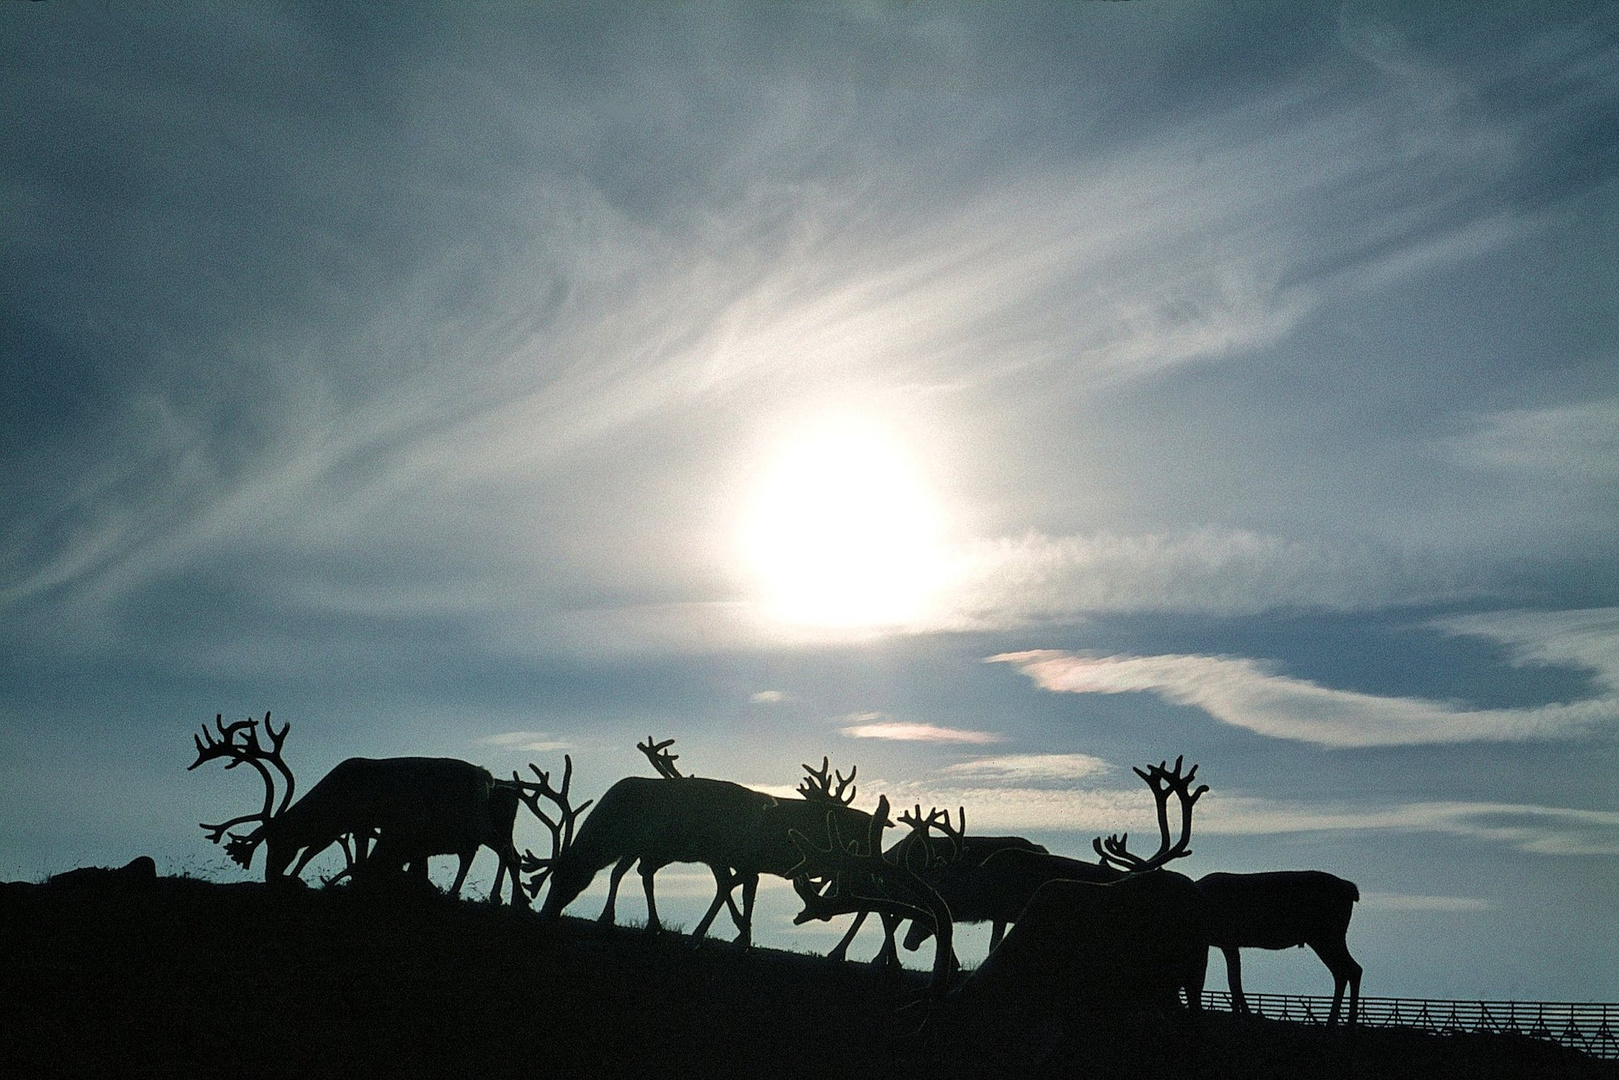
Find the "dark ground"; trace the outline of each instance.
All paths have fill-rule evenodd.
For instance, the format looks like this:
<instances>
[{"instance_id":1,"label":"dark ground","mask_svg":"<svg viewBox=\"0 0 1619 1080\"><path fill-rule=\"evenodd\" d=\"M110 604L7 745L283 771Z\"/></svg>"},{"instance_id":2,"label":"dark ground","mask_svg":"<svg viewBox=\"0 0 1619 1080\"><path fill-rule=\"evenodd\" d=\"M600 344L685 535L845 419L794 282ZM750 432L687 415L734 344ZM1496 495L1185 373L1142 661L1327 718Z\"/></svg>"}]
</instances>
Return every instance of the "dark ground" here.
<instances>
[{"instance_id":1,"label":"dark ground","mask_svg":"<svg viewBox=\"0 0 1619 1080\"><path fill-rule=\"evenodd\" d=\"M747 953L719 943L696 948L681 934L647 935L566 918L548 926L531 913L432 896L380 899L340 887L321 891L78 871L43 884L0 884L0 1076L460 1077L707 1076L911 1078L1000 1077L1187 1077L1422 1078L1619 1077L1619 1066L1527 1038L1364 1030L1352 1035L1222 1014L1096 1017L1065 1032L984 1024L946 1010L922 1024L924 1009L895 1010L920 994L922 977L883 978L866 966L759 948Z\"/></svg>"}]
</instances>

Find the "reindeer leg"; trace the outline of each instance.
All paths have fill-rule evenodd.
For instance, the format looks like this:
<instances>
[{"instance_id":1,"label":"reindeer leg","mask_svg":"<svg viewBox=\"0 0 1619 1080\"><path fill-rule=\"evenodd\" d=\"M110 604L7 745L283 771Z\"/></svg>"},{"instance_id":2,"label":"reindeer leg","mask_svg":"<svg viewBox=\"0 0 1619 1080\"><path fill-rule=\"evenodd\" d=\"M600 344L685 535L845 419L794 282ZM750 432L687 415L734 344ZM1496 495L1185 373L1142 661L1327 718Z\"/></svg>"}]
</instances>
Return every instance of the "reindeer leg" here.
<instances>
[{"instance_id":1,"label":"reindeer leg","mask_svg":"<svg viewBox=\"0 0 1619 1080\"><path fill-rule=\"evenodd\" d=\"M497 875L489 896L489 903L500 906L503 883L510 877L512 894L511 903L513 907L529 907L528 899L522 890L515 847L508 843L500 847L494 847L498 863Z\"/></svg>"},{"instance_id":2,"label":"reindeer leg","mask_svg":"<svg viewBox=\"0 0 1619 1080\"><path fill-rule=\"evenodd\" d=\"M840 941L828 954L828 959L836 961L842 961L846 958L847 950L862 926L869 913L863 910L856 913L855 919L849 929Z\"/></svg>"},{"instance_id":3,"label":"reindeer leg","mask_svg":"<svg viewBox=\"0 0 1619 1080\"><path fill-rule=\"evenodd\" d=\"M742 879L743 895L743 916L741 922L739 935L735 942L745 948L751 948L751 925L759 877L759 874L749 874Z\"/></svg>"},{"instance_id":4,"label":"reindeer leg","mask_svg":"<svg viewBox=\"0 0 1619 1080\"><path fill-rule=\"evenodd\" d=\"M1192 1012L1200 1012L1202 1008L1202 996L1206 981L1209 948L1202 947L1196 960L1189 963L1183 987L1188 1010Z\"/></svg>"},{"instance_id":5,"label":"reindeer leg","mask_svg":"<svg viewBox=\"0 0 1619 1080\"><path fill-rule=\"evenodd\" d=\"M1240 951L1237 947L1220 946L1225 958L1233 1013L1247 1014L1249 1010L1241 985L1241 974Z\"/></svg>"},{"instance_id":6,"label":"reindeer leg","mask_svg":"<svg viewBox=\"0 0 1619 1080\"><path fill-rule=\"evenodd\" d=\"M507 864L504 856L502 853L498 859L497 875L493 884L489 897L489 902L494 905L499 905L501 901L501 894L507 875ZM513 904L518 902L514 891Z\"/></svg>"},{"instance_id":7,"label":"reindeer leg","mask_svg":"<svg viewBox=\"0 0 1619 1080\"><path fill-rule=\"evenodd\" d=\"M290 871L289 877L299 877L308 864L335 842L335 840L324 843L317 843L307 846ZM275 860L267 856L267 873ZM364 859L363 855L358 858L349 866L356 865ZM280 869L285 870L285 863Z\"/></svg>"},{"instance_id":8,"label":"reindeer leg","mask_svg":"<svg viewBox=\"0 0 1619 1080\"><path fill-rule=\"evenodd\" d=\"M469 872L476 855L476 848L472 851L459 854L459 869L448 894L451 898L458 897L459 892ZM425 871L426 860L424 859L422 863Z\"/></svg>"},{"instance_id":9,"label":"reindeer leg","mask_svg":"<svg viewBox=\"0 0 1619 1080\"><path fill-rule=\"evenodd\" d=\"M604 908L597 920L602 924L610 925L614 922L616 898L621 880L635 862L635 858L627 855L616 864L611 874L609 891Z\"/></svg>"},{"instance_id":10,"label":"reindeer leg","mask_svg":"<svg viewBox=\"0 0 1619 1080\"><path fill-rule=\"evenodd\" d=\"M646 931L650 934L655 934L661 931L661 925L656 908L654 892L654 879L657 867L648 867L644 859L642 861L640 871L643 883L647 906L647 918Z\"/></svg>"},{"instance_id":11,"label":"reindeer leg","mask_svg":"<svg viewBox=\"0 0 1619 1080\"><path fill-rule=\"evenodd\" d=\"M1328 1026L1336 1026L1346 986L1350 991L1350 1003L1348 1023L1351 1027L1355 1024L1358 1007L1359 984L1363 969L1351 956L1345 943L1338 941L1308 943L1312 949L1333 974L1335 984L1333 1004L1329 1013Z\"/></svg>"},{"instance_id":12,"label":"reindeer leg","mask_svg":"<svg viewBox=\"0 0 1619 1080\"><path fill-rule=\"evenodd\" d=\"M873 965L885 970L899 968L900 962L897 953L896 937L899 926L905 921L899 916L887 913L878 913L884 927L884 940L879 952L873 961Z\"/></svg>"},{"instance_id":13,"label":"reindeer leg","mask_svg":"<svg viewBox=\"0 0 1619 1080\"><path fill-rule=\"evenodd\" d=\"M735 878L728 871L724 872L717 866L710 867L716 883L716 895L710 906L692 933L693 940L699 941L703 938L722 907L727 903L731 891L735 884Z\"/></svg>"},{"instance_id":14,"label":"reindeer leg","mask_svg":"<svg viewBox=\"0 0 1619 1080\"><path fill-rule=\"evenodd\" d=\"M514 845L507 842L499 853L501 866L501 871L509 875L512 895L511 902L513 907L529 908L531 906L529 897L523 889L519 869L519 864ZM490 897L497 905L500 901L500 878L497 874L496 886Z\"/></svg>"}]
</instances>

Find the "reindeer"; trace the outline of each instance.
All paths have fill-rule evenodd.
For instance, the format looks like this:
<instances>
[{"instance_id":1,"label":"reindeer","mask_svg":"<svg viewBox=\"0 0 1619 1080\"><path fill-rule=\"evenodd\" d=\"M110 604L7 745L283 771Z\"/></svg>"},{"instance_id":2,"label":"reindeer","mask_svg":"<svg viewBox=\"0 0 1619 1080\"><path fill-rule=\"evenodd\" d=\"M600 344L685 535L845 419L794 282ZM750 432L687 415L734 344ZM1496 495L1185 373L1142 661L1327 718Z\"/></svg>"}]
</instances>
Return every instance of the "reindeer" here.
<instances>
[{"instance_id":1,"label":"reindeer","mask_svg":"<svg viewBox=\"0 0 1619 1080\"><path fill-rule=\"evenodd\" d=\"M1191 879L1172 871L1157 869L1128 875L1108 884L1073 880L1048 881L1038 888L1000 945L963 984L957 1000L970 1008L1037 1018L1108 1009L1172 1009L1179 1006L1178 991L1187 989L1189 1007L1197 1007L1208 955L1201 896Z\"/></svg>"},{"instance_id":2,"label":"reindeer","mask_svg":"<svg viewBox=\"0 0 1619 1080\"><path fill-rule=\"evenodd\" d=\"M1335 986L1328 1026L1336 1025L1346 986L1349 991L1348 1026L1355 1026L1362 969L1347 950L1346 933L1359 893L1356 884L1321 871L1285 871L1249 874L1211 873L1195 882L1204 900L1208 942L1224 953L1233 1008L1238 1013L1249 1012L1242 989L1239 950L1243 947L1278 949L1308 945L1333 974Z\"/></svg>"},{"instance_id":3,"label":"reindeer","mask_svg":"<svg viewBox=\"0 0 1619 1080\"><path fill-rule=\"evenodd\" d=\"M598 921L613 922L618 884L631 867L638 863L648 903L648 931L660 929L652 880L657 871L670 862L696 862L708 865L716 881L716 897L692 933L694 938L703 938L722 906L728 907L739 932L737 944L750 945L752 909L761 873L786 877L801 858L788 837L793 828L823 829L829 812L864 830L870 816L852 808L854 770L847 778L838 772L835 791L827 760L819 772L804 766L809 777L798 788L803 798L781 800L730 782L683 775L675 764L679 756L668 751L674 740L656 742L651 737L637 746L659 774L659 779L629 777L612 786L580 829L571 848L556 857L551 889L541 914L558 915L608 862L615 862L607 900ZM744 899L740 910L731 897L740 884Z\"/></svg>"},{"instance_id":4,"label":"reindeer","mask_svg":"<svg viewBox=\"0 0 1619 1080\"><path fill-rule=\"evenodd\" d=\"M1197 767L1183 774L1179 757L1172 771L1165 763L1134 771L1153 789L1161 835L1160 848L1149 857L1129 852L1127 833L1093 841L1101 862L1091 863L1014 850L997 853L980 868L975 897L1000 913L1025 900L1012 928L963 987L963 998L1034 1012L1106 1006L1159 1007L1176 1003L1178 990L1185 989L1188 1007L1198 1008L1206 970L1208 942L1204 897L1192 880L1163 866L1190 853L1192 807L1208 786L1192 789ZM1172 793L1181 805L1181 835L1172 842L1166 809ZM1045 869L1058 869L1077 876L1038 880Z\"/></svg>"},{"instance_id":5,"label":"reindeer","mask_svg":"<svg viewBox=\"0 0 1619 1080\"><path fill-rule=\"evenodd\" d=\"M733 867L756 867L762 860L765 815L778 804L776 798L731 782L680 775L667 748L673 740L657 744L650 739L637 747L651 759L661 775L657 778L627 777L610 786L572 839L550 863L550 888L540 915L556 918L606 865L615 863L606 904L597 921L613 923L618 884L630 867L638 863L648 907L647 932L655 933L662 929L656 907L653 880L658 870L673 862L707 863L727 898Z\"/></svg>"},{"instance_id":6,"label":"reindeer","mask_svg":"<svg viewBox=\"0 0 1619 1080\"><path fill-rule=\"evenodd\" d=\"M717 892L715 899L693 932L693 937L702 938L723 904L728 906L740 932L736 942L746 948L751 942L751 918L758 881L762 874L792 879L803 857L791 837L795 831L808 835L824 834L829 816L849 835L862 835L872 828L873 815L851 807L858 790L852 786L859 769L852 767L848 776L832 771L826 756L819 770L803 763L805 777L798 786L799 799L780 799L767 811L760 838L759 861L751 866L734 865L726 878L716 873ZM740 914L730 896L736 885L742 885L743 902Z\"/></svg>"},{"instance_id":7,"label":"reindeer","mask_svg":"<svg viewBox=\"0 0 1619 1080\"><path fill-rule=\"evenodd\" d=\"M954 967L953 925L949 909L923 875L911 869L906 858L890 859L881 847L881 834L887 823L888 799L881 795L875 814L871 816L864 846L858 836L845 842L837 815L827 814L823 826L828 845L824 848L796 828L789 835L802 860L790 871L795 890L805 905L794 924L817 920L825 921L844 914L878 912L890 928L905 919L927 922L936 934L936 944L929 989L934 998L943 994ZM935 809L922 818L919 805L914 814L900 814L900 820L911 826L912 834L925 838L928 830L936 825L941 814L948 825L948 812ZM929 845L921 843L925 873L931 853Z\"/></svg>"},{"instance_id":8,"label":"reindeer","mask_svg":"<svg viewBox=\"0 0 1619 1080\"><path fill-rule=\"evenodd\" d=\"M263 810L214 825L201 824L213 843L221 843L230 829L254 821L259 825L246 835L228 834L227 855L247 869L260 843L266 847L265 881L296 878L317 854L348 836L357 839L362 856L349 869L364 867L401 870L437 854L457 854L461 864L449 894L457 896L479 847L489 846L501 861L502 871L512 875L512 904L527 906L516 879L518 866L512 839L515 807L486 769L458 759L410 757L382 759L351 758L339 763L304 796L293 802L294 775L280 754L291 724L274 729L268 711L263 721L268 747L259 739L259 722L250 718L227 725L216 715L217 738L205 728L194 740L198 756L187 771L214 759L225 759L227 770L246 764L258 771L267 788ZM274 771L286 782L278 805ZM364 849L372 835L377 843L367 855Z\"/></svg>"},{"instance_id":9,"label":"reindeer","mask_svg":"<svg viewBox=\"0 0 1619 1080\"><path fill-rule=\"evenodd\" d=\"M956 923L991 922L990 950L998 947L1008 925L1017 918L1033 889L1008 889L1016 866L1020 876L1028 876L1030 867L1041 882L1058 877L1077 875L1083 877L1089 864L1051 854L1044 846L1017 836L972 837L966 833L964 808L958 807L958 825L954 829L955 857L937 862L925 876L948 905ZM903 943L907 951L914 951L932 932L925 922L913 921ZM999 881L1000 889L985 889L986 881ZM910 835L901 844L914 840Z\"/></svg>"},{"instance_id":10,"label":"reindeer","mask_svg":"<svg viewBox=\"0 0 1619 1080\"><path fill-rule=\"evenodd\" d=\"M911 865L924 849L921 874L948 905L955 923L992 921L991 949L999 943L1006 926L1023 907L1021 902L1007 914L988 908L980 897L979 868L989 859L1003 852L1022 852L1037 856L1049 855L1046 848L1025 838L1013 836L971 836L966 832L965 807L958 807L958 824L952 827L947 813L928 816L926 829L913 828L884 854L887 860ZM895 942L898 925L906 920L888 915L883 916L885 941L873 963L879 966L897 966L899 962ZM904 943L907 950L914 951L934 932L926 920L912 920ZM843 959L847 949L864 922L867 913L861 912L842 940L828 955L830 959ZM936 828L950 844L950 855L941 859L932 851L929 830ZM1050 873L1042 881L1061 875ZM902 817L903 822L911 825L913 820ZM920 816L920 805L912 813Z\"/></svg>"},{"instance_id":11,"label":"reindeer","mask_svg":"<svg viewBox=\"0 0 1619 1080\"><path fill-rule=\"evenodd\" d=\"M1189 855L1192 806L1206 789L1189 790L1197 768L1181 778L1182 759L1178 759L1172 773L1165 765L1134 770L1153 790L1161 836L1160 849L1146 859L1132 854L1127 849L1128 834L1092 841L1100 860L1091 862L1055 854L1026 841L1016 843L1017 838L987 838L1000 842L980 860L961 859L944 864L935 875L935 884L959 921L988 921L992 922L991 951L997 947L1004 936L1004 927L1016 921L1038 889L1051 880L1071 880L1105 885ZM1171 843L1167 803L1172 793L1181 799L1181 837ZM903 944L912 951L928 937L927 925L914 922Z\"/></svg>"}]
</instances>

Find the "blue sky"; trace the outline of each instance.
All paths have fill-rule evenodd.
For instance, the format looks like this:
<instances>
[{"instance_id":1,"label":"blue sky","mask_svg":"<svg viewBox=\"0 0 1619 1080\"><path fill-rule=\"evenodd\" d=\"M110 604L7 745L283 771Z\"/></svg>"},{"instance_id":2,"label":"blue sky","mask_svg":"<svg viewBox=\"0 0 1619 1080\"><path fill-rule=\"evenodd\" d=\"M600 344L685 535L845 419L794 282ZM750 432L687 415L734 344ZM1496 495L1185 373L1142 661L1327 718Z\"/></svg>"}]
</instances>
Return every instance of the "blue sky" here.
<instances>
[{"instance_id":1,"label":"blue sky","mask_svg":"<svg viewBox=\"0 0 1619 1080\"><path fill-rule=\"evenodd\" d=\"M1328 868L1362 887L1350 943L1375 994L1619 1000L1619 582L1612 541L1619 525L1619 187L1619 17L1610 5L1332 3L296 5L150 7L55 1L0 9L0 363L0 876L23 878L150 853L166 871L235 875L194 826L257 804L237 774L185 773L198 724L274 710L303 784L348 755L447 754L506 770L572 753L585 794L645 768L633 742L668 736L696 772L789 790L805 760L860 767L860 799L966 805L969 824L1082 853L1097 833L1150 829L1151 805L1129 766L1187 754L1208 783L1186 871ZM1311 958L1254 957L1249 988L1320 992L1331 983ZM790 934L791 893L776 887L760 940L822 947L826 934Z\"/></svg>"}]
</instances>

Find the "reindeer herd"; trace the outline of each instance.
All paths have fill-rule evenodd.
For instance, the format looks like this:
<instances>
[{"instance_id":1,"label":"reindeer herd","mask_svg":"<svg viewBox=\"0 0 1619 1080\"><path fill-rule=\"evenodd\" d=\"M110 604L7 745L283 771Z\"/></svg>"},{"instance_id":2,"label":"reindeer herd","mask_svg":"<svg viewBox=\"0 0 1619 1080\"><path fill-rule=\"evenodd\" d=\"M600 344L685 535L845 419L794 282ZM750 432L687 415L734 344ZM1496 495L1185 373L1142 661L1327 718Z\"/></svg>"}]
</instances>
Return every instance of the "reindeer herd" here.
<instances>
[{"instance_id":1,"label":"reindeer herd","mask_svg":"<svg viewBox=\"0 0 1619 1080\"><path fill-rule=\"evenodd\" d=\"M484 768L454 758L345 759L295 802L294 778L281 753L290 725L276 728L265 718L216 724L195 737L197 767L212 759L256 770L266 787L262 810L202 828L244 869L263 844L266 882L298 877L314 858L336 844L346 857L345 877L376 884L426 873L428 857L451 854L461 860L450 894L457 895L479 848L489 847L500 861L490 900L498 903L508 877L513 905L526 906L547 887L541 918L554 919L611 865L603 923L613 923L618 886L631 868L638 869L647 900L647 931L660 930L653 878L670 863L704 863L715 877L715 897L692 933L700 941L725 909L744 947L751 942L754 899L761 874L789 879L803 904L797 923L854 915L854 923L829 956L841 960L864 920L876 913L885 929L877 964L898 966L897 934L908 922L905 949L934 940L931 990L940 997L959 980L952 939L956 922L991 922L991 950L985 961L950 991L949 1000L963 1008L1036 1017L1115 1006L1199 1009L1210 948L1224 953L1234 1009L1247 1012L1240 979L1240 949L1309 946L1330 970L1336 986L1328 1025L1337 1023L1346 989L1349 1025L1355 1023L1362 969L1347 950L1346 935L1358 891L1353 883L1324 872L1212 873L1195 880L1165 867L1189 852L1193 807L1207 789L1179 759L1134 770L1154 793L1161 844L1150 856L1129 851L1128 833L1094 840L1095 861L1062 856L1024 838L969 835L964 810L904 811L891 820L886 795L870 813L853 807L855 774L807 767L796 798L779 798L732 782L681 774L669 741L638 744L658 775L621 778L597 799L573 804L571 757L558 783L532 763L533 778L498 779ZM551 835L549 855L516 852L514 827L524 805ZM1179 834L1171 834L1170 801L1179 807ZM899 839L885 848L883 833L901 825Z\"/></svg>"}]
</instances>

